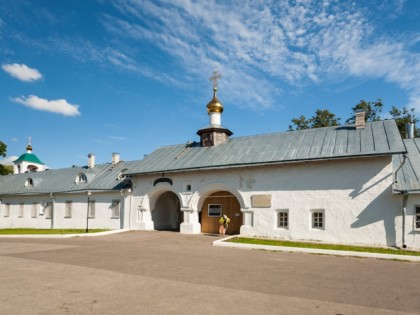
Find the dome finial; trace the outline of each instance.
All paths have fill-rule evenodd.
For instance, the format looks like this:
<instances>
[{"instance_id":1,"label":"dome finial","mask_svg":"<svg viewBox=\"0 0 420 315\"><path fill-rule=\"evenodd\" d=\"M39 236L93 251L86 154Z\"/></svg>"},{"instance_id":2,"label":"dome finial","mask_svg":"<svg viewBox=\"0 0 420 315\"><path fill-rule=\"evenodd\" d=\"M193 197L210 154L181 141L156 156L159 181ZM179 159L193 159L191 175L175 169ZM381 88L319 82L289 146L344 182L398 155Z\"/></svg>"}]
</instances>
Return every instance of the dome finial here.
<instances>
[{"instance_id":1,"label":"dome finial","mask_svg":"<svg viewBox=\"0 0 420 315\"><path fill-rule=\"evenodd\" d=\"M32 148L31 143L32 138L30 135L28 138L28 144L26 148L27 152L30 153L32 152Z\"/></svg>"},{"instance_id":2,"label":"dome finial","mask_svg":"<svg viewBox=\"0 0 420 315\"><path fill-rule=\"evenodd\" d=\"M208 79L211 81L213 81L213 88L216 92L217 88L217 81L221 79L222 77L222 76L218 71L216 68L213 72L212 76Z\"/></svg>"},{"instance_id":3,"label":"dome finial","mask_svg":"<svg viewBox=\"0 0 420 315\"><path fill-rule=\"evenodd\" d=\"M208 113L217 113L221 114L223 111L223 106L218 99L216 94L218 81L222 78L222 75L217 71L219 70L215 69L212 75L209 79L209 81L213 81L213 88L214 92L212 100L208 103L207 108ZM220 122L216 123L220 125ZM216 120L219 121L220 119Z\"/></svg>"}]
</instances>

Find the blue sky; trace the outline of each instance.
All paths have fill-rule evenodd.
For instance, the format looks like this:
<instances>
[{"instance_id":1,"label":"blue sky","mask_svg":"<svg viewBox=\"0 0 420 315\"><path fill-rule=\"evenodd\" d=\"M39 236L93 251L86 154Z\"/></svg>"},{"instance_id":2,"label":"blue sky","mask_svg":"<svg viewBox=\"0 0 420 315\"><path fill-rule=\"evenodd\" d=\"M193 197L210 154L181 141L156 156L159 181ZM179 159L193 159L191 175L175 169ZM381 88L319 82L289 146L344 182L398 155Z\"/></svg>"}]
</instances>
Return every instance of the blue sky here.
<instances>
[{"instance_id":1,"label":"blue sky","mask_svg":"<svg viewBox=\"0 0 420 315\"><path fill-rule=\"evenodd\" d=\"M110 162L112 152L119 152L123 161L140 159L160 146L199 140L196 131L210 122L205 108L212 96L212 84L208 80L215 68L224 76L219 83L218 95L225 108L221 123L233 132L235 137L285 131L293 118L302 115L310 117L317 108L329 109L344 121L350 116L351 108L362 99L373 101L382 98L386 112L394 105L412 107L420 112L420 2L415 0L405 1L390 0L354 1L204 1L172 0L168 1L106 0L75 1L65 0L0 0L0 93L1 119L0 140L8 145L7 160L24 153L30 135L35 155L52 168L87 164L87 153L94 153L98 163Z\"/></svg>"}]
</instances>

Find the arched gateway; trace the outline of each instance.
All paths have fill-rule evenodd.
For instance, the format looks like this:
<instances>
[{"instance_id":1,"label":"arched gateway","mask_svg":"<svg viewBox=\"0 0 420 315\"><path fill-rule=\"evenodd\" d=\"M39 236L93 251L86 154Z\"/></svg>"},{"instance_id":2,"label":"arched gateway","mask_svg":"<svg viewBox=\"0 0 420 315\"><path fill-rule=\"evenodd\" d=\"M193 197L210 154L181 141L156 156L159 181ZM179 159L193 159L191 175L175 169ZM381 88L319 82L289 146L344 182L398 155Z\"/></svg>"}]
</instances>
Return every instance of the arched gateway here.
<instances>
[{"instance_id":1,"label":"arched gateway","mask_svg":"<svg viewBox=\"0 0 420 315\"><path fill-rule=\"evenodd\" d=\"M180 209L180 202L178 197L174 192L168 191L161 194L157 197L153 208L151 212L152 219L154 223L154 230L167 230L180 231L180 225L183 220L182 213Z\"/></svg>"},{"instance_id":2,"label":"arched gateway","mask_svg":"<svg viewBox=\"0 0 420 315\"><path fill-rule=\"evenodd\" d=\"M231 220L226 234L230 235L239 234L241 225L243 224L243 216L241 210L240 204L235 196L229 192L225 191L217 191L208 196L205 200L201 209L200 216L201 225L203 233L218 233L219 229L219 217L226 214Z\"/></svg>"}]
</instances>

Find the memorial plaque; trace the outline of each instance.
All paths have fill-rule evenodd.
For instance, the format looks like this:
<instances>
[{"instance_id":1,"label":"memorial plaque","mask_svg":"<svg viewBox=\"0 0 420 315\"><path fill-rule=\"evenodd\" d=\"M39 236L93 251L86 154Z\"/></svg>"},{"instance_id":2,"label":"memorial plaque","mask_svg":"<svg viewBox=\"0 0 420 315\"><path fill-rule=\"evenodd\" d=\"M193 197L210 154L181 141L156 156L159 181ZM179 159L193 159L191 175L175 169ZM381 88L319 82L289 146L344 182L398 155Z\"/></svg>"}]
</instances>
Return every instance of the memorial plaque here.
<instances>
[{"instance_id":1,"label":"memorial plaque","mask_svg":"<svg viewBox=\"0 0 420 315\"><path fill-rule=\"evenodd\" d=\"M251 197L251 206L254 208L270 208L271 206L271 195L254 195L252 196Z\"/></svg>"}]
</instances>

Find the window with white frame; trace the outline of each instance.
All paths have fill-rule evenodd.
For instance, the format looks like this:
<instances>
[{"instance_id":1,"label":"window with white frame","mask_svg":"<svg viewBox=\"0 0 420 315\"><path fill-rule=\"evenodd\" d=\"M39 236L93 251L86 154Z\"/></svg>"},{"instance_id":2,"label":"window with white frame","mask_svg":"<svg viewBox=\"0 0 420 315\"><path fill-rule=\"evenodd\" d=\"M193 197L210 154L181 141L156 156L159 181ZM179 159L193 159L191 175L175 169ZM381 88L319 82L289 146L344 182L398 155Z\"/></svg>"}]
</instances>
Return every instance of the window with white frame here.
<instances>
[{"instance_id":1,"label":"window with white frame","mask_svg":"<svg viewBox=\"0 0 420 315\"><path fill-rule=\"evenodd\" d=\"M280 228L287 229L289 225L289 219L288 210L286 209L278 209L280 210L276 210L277 214L277 227Z\"/></svg>"},{"instance_id":2,"label":"window with white frame","mask_svg":"<svg viewBox=\"0 0 420 315\"><path fill-rule=\"evenodd\" d=\"M415 228L419 230L420 230L420 206L416 206L415 209L416 207L415 214Z\"/></svg>"},{"instance_id":3,"label":"window with white frame","mask_svg":"<svg viewBox=\"0 0 420 315\"><path fill-rule=\"evenodd\" d=\"M38 204L36 203L32 203L31 213L31 217L34 218L38 217L37 216Z\"/></svg>"},{"instance_id":4,"label":"window with white frame","mask_svg":"<svg viewBox=\"0 0 420 315\"><path fill-rule=\"evenodd\" d=\"M90 200L88 204L88 217L91 219L95 218L95 202L94 200Z\"/></svg>"},{"instance_id":5,"label":"window with white frame","mask_svg":"<svg viewBox=\"0 0 420 315\"><path fill-rule=\"evenodd\" d=\"M83 173L79 173L76 178L76 181L74 182L79 183L87 183L88 179L87 181L87 176Z\"/></svg>"},{"instance_id":6,"label":"window with white frame","mask_svg":"<svg viewBox=\"0 0 420 315\"><path fill-rule=\"evenodd\" d=\"M29 179L26 179L25 183L25 187L32 187L34 186L33 179L31 178L27 178Z\"/></svg>"},{"instance_id":7,"label":"window with white frame","mask_svg":"<svg viewBox=\"0 0 420 315\"><path fill-rule=\"evenodd\" d=\"M208 207L208 217L220 217L222 214L222 205L220 204L209 204Z\"/></svg>"},{"instance_id":8,"label":"window with white frame","mask_svg":"<svg viewBox=\"0 0 420 315\"><path fill-rule=\"evenodd\" d=\"M51 219L52 213L52 206L53 206L52 202L46 202L45 207L45 218L47 219Z\"/></svg>"},{"instance_id":9,"label":"window with white frame","mask_svg":"<svg viewBox=\"0 0 420 315\"><path fill-rule=\"evenodd\" d=\"M111 212L112 218L119 218L120 216L120 200L112 200L111 207Z\"/></svg>"},{"instance_id":10,"label":"window with white frame","mask_svg":"<svg viewBox=\"0 0 420 315\"><path fill-rule=\"evenodd\" d=\"M25 204L21 203L19 205L19 211L18 216L19 218L23 218L24 212L24 205Z\"/></svg>"},{"instance_id":11,"label":"window with white frame","mask_svg":"<svg viewBox=\"0 0 420 315\"><path fill-rule=\"evenodd\" d=\"M5 205L5 210L4 217L9 217L10 215L10 205L11 204L7 203Z\"/></svg>"},{"instance_id":12,"label":"window with white frame","mask_svg":"<svg viewBox=\"0 0 420 315\"><path fill-rule=\"evenodd\" d=\"M65 204L65 212L64 217L67 218L71 218L72 216L72 201L66 201Z\"/></svg>"},{"instance_id":13,"label":"window with white frame","mask_svg":"<svg viewBox=\"0 0 420 315\"><path fill-rule=\"evenodd\" d=\"M315 229L324 229L325 227L325 214L324 210L316 209L318 210L312 210L312 228Z\"/></svg>"}]
</instances>

